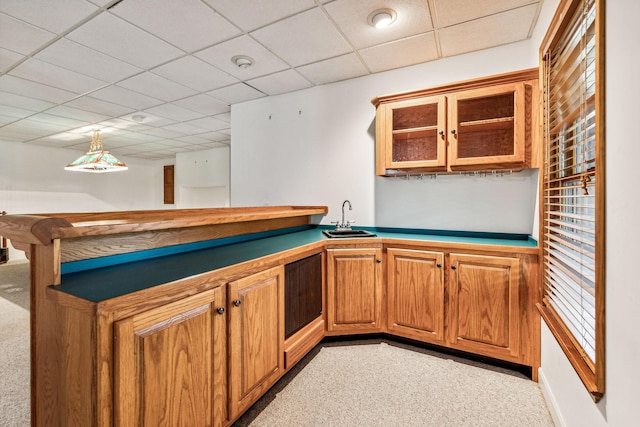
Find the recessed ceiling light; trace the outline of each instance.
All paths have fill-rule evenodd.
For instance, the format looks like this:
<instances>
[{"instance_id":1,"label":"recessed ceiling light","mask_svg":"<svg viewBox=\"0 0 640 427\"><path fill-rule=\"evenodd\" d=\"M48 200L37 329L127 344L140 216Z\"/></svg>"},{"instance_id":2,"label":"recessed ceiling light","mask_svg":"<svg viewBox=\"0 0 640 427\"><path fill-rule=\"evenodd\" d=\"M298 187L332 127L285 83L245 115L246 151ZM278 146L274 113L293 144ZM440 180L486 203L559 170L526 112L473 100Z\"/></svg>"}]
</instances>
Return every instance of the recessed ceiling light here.
<instances>
[{"instance_id":1,"label":"recessed ceiling light","mask_svg":"<svg viewBox=\"0 0 640 427\"><path fill-rule=\"evenodd\" d=\"M386 8L376 10L370 14L367 19L368 23L378 29L386 28L390 25L396 20L397 16L396 12L391 9Z\"/></svg>"},{"instance_id":2,"label":"recessed ceiling light","mask_svg":"<svg viewBox=\"0 0 640 427\"><path fill-rule=\"evenodd\" d=\"M231 62L240 68L244 69L249 67L254 64L254 60L253 59L247 56L242 55L238 55L231 58Z\"/></svg>"},{"instance_id":3,"label":"recessed ceiling light","mask_svg":"<svg viewBox=\"0 0 640 427\"><path fill-rule=\"evenodd\" d=\"M142 123L144 121L145 117L144 115L140 114L135 114L132 116L132 120L138 123Z\"/></svg>"}]
</instances>

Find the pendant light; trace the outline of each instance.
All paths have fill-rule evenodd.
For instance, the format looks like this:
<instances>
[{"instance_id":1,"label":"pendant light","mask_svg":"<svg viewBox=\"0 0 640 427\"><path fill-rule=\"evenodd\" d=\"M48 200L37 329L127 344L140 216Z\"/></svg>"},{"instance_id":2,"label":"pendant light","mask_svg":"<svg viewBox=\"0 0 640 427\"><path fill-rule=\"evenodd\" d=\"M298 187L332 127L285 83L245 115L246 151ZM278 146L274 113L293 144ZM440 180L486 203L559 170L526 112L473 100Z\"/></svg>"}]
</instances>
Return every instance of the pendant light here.
<instances>
[{"instance_id":1,"label":"pendant light","mask_svg":"<svg viewBox=\"0 0 640 427\"><path fill-rule=\"evenodd\" d=\"M64 170L94 173L100 173L125 171L129 168L124 163L104 149L100 137L99 130L94 130L90 147L89 152L67 165Z\"/></svg>"}]
</instances>

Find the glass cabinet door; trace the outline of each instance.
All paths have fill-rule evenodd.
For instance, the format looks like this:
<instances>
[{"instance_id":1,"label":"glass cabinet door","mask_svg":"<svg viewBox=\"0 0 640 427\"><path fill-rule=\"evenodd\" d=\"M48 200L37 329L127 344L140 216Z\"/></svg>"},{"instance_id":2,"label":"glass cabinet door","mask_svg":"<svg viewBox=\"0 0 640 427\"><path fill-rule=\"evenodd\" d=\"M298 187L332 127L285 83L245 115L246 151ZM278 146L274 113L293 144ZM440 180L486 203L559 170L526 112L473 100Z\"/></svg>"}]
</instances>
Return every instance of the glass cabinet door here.
<instances>
[{"instance_id":1,"label":"glass cabinet door","mask_svg":"<svg viewBox=\"0 0 640 427\"><path fill-rule=\"evenodd\" d=\"M445 135L445 96L436 96L414 100L401 101L388 104L386 112L386 165L387 169L428 168L444 168L446 164Z\"/></svg>"},{"instance_id":2,"label":"glass cabinet door","mask_svg":"<svg viewBox=\"0 0 640 427\"><path fill-rule=\"evenodd\" d=\"M502 85L490 88L462 92L448 96L449 105L448 120L448 154L449 166L454 170L456 166L522 163L525 159L525 87L522 83Z\"/></svg>"}]
</instances>

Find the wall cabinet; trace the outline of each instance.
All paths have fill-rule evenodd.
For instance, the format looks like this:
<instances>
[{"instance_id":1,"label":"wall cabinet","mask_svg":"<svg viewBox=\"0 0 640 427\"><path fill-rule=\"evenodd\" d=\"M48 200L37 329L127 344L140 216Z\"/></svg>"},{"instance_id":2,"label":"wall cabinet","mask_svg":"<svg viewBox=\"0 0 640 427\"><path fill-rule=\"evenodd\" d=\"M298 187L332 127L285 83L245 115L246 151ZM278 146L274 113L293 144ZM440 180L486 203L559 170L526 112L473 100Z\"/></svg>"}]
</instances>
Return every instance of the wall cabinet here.
<instances>
[{"instance_id":1,"label":"wall cabinet","mask_svg":"<svg viewBox=\"0 0 640 427\"><path fill-rule=\"evenodd\" d=\"M382 280L382 248L337 248L327 250L327 332L354 333L379 332L381 328Z\"/></svg>"},{"instance_id":2,"label":"wall cabinet","mask_svg":"<svg viewBox=\"0 0 640 427\"><path fill-rule=\"evenodd\" d=\"M376 105L376 175L443 171L509 169L531 167L531 153L537 117L534 98L537 94L537 75L532 72L521 72L442 87L375 98L372 102Z\"/></svg>"},{"instance_id":3,"label":"wall cabinet","mask_svg":"<svg viewBox=\"0 0 640 427\"><path fill-rule=\"evenodd\" d=\"M229 317L229 346L231 356L229 362L229 400L230 418L234 419L250 406L269 388L277 381L284 372L284 307L284 267L280 266L228 283Z\"/></svg>"},{"instance_id":4,"label":"wall cabinet","mask_svg":"<svg viewBox=\"0 0 640 427\"><path fill-rule=\"evenodd\" d=\"M220 287L185 299L146 311L116 322L114 328L115 373L114 377L115 399L114 424L121 426L157 426L161 425L188 426L222 425L226 418L226 321L223 315L225 305L224 288Z\"/></svg>"},{"instance_id":5,"label":"wall cabinet","mask_svg":"<svg viewBox=\"0 0 640 427\"><path fill-rule=\"evenodd\" d=\"M392 334L437 344L445 344L444 325L445 316L444 305L445 301L444 282L444 254L439 252L390 248L387 251L387 330Z\"/></svg>"}]
</instances>

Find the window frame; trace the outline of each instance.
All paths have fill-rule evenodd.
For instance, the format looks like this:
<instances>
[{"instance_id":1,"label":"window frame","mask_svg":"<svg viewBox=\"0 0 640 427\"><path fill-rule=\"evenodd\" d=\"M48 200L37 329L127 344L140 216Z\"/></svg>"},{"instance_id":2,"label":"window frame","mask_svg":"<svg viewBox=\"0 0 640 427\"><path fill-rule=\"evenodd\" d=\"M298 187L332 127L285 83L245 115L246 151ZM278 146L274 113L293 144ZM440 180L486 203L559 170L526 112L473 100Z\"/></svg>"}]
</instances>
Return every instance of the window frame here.
<instances>
[{"instance_id":1,"label":"window frame","mask_svg":"<svg viewBox=\"0 0 640 427\"><path fill-rule=\"evenodd\" d=\"M545 275L547 268L545 257L546 234L545 215L549 207L545 191L547 187L547 170L541 170L540 189L541 200L540 207L541 266L542 298L537 305L542 317L595 402L604 395L605 389L605 171L605 142L604 43L605 0L595 0L595 6L595 109L595 201L595 276L594 294L595 300L595 362L586 356L586 352L548 300ZM585 0L561 0L547 33L541 44L540 53L541 108L541 124L544 128L540 156L544 157L550 144L546 128L548 112L546 106L547 83L546 58L548 53L560 44L565 31L576 13ZM546 163L543 158L541 163L546 169Z\"/></svg>"}]
</instances>

